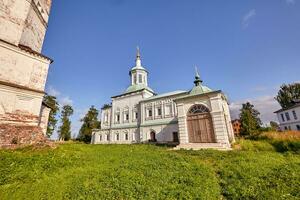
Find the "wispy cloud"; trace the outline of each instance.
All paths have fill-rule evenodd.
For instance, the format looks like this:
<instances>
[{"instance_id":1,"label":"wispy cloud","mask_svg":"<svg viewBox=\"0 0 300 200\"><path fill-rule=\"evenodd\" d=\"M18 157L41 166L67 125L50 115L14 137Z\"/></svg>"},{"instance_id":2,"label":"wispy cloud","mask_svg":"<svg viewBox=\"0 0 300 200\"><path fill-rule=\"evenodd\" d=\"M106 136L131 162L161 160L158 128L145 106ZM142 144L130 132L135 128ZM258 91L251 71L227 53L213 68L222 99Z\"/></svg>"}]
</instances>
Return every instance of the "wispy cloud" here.
<instances>
[{"instance_id":1,"label":"wispy cloud","mask_svg":"<svg viewBox=\"0 0 300 200\"><path fill-rule=\"evenodd\" d=\"M256 16L256 11L257 10L253 9L251 10L245 14L242 20L242 25L245 29L246 28L248 27L251 20L252 19Z\"/></svg>"},{"instance_id":2,"label":"wispy cloud","mask_svg":"<svg viewBox=\"0 0 300 200\"><path fill-rule=\"evenodd\" d=\"M257 109L260 113L260 117L263 123L266 124L270 122L271 121L278 121L276 116L273 112L277 110L281 108L280 107L278 103L274 98L274 96L270 95L268 96L262 96L257 98L247 99L237 101L230 104L230 108L231 114L232 119L238 118L240 113L240 109L241 109L243 103L249 102L253 104L256 110Z\"/></svg>"},{"instance_id":3,"label":"wispy cloud","mask_svg":"<svg viewBox=\"0 0 300 200\"><path fill-rule=\"evenodd\" d=\"M73 100L68 96L62 95L62 93L58 90L52 86L50 86L47 88L47 92L48 94L56 97L60 106L69 105L73 105Z\"/></svg>"},{"instance_id":4,"label":"wispy cloud","mask_svg":"<svg viewBox=\"0 0 300 200\"><path fill-rule=\"evenodd\" d=\"M296 0L285 0L285 2L289 5L294 5L296 2Z\"/></svg>"},{"instance_id":5,"label":"wispy cloud","mask_svg":"<svg viewBox=\"0 0 300 200\"><path fill-rule=\"evenodd\" d=\"M48 90L47 91L48 94L52 96L55 96L56 97L60 95L60 92L53 87L54 86L49 86Z\"/></svg>"},{"instance_id":6,"label":"wispy cloud","mask_svg":"<svg viewBox=\"0 0 300 200\"><path fill-rule=\"evenodd\" d=\"M73 105L73 100L69 98L71 97L67 96L64 96L66 97L59 98L59 101L60 105L64 106L67 105Z\"/></svg>"}]
</instances>

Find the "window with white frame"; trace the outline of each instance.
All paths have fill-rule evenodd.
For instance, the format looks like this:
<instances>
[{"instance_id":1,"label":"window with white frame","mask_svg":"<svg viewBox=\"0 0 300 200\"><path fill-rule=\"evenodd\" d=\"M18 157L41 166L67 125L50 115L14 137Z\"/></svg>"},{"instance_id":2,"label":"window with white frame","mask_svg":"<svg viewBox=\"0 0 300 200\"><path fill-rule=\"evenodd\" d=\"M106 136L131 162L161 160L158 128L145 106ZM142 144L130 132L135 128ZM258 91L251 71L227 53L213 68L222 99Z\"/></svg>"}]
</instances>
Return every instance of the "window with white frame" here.
<instances>
[{"instance_id":1,"label":"window with white frame","mask_svg":"<svg viewBox=\"0 0 300 200\"><path fill-rule=\"evenodd\" d=\"M290 122L290 116L288 112L287 113L286 111L285 116L288 122L289 120Z\"/></svg>"},{"instance_id":2,"label":"window with white frame","mask_svg":"<svg viewBox=\"0 0 300 200\"><path fill-rule=\"evenodd\" d=\"M120 123L120 113L118 111L115 116L115 121L116 123Z\"/></svg>"},{"instance_id":3,"label":"window with white frame","mask_svg":"<svg viewBox=\"0 0 300 200\"><path fill-rule=\"evenodd\" d=\"M123 118L125 123L129 122L129 109L127 106L124 110L123 115L125 116Z\"/></svg>"},{"instance_id":4,"label":"window with white frame","mask_svg":"<svg viewBox=\"0 0 300 200\"><path fill-rule=\"evenodd\" d=\"M140 83L144 82L142 81L143 79L142 78L142 74L139 74L139 83Z\"/></svg>"},{"instance_id":5,"label":"window with white frame","mask_svg":"<svg viewBox=\"0 0 300 200\"><path fill-rule=\"evenodd\" d=\"M149 108L148 111L148 117L152 117L152 108Z\"/></svg>"},{"instance_id":6,"label":"window with white frame","mask_svg":"<svg viewBox=\"0 0 300 200\"><path fill-rule=\"evenodd\" d=\"M136 84L137 82L137 77L135 73L133 76L133 83Z\"/></svg>"},{"instance_id":7,"label":"window with white frame","mask_svg":"<svg viewBox=\"0 0 300 200\"><path fill-rule=\"evenodd\" d=\"M292 111L294 119L297 120L298 118L297 119L297 115L295 111L295 110Z\"/></svg>"},{"instance_id":8,"label":"window with white frame","mask_svg":"<svg viewBox=\"0 0 300 200\"><path fill-rule=\"evenodd\" d=\"M128 133L125 133L125 140L129 140Z\"/></svg>"},{"instance_id":9,"label":"window with white frame","mask_svg":"<svg viewBox=\"0 0 300 200\"><path fill-rule=\"evenodd\" d=\"M156 117L161 117L162 115L162 109L161 105L158 105L156 108Z\"/></svg>"},{"instance_id":10,"label":"window with white frame","mask_svg":"<svg viewBox=\"0 0 300 200\"><path fill-rule=\"evenodd\" d=\"M172 114L172 105L170 104L166 104L165 107L165 115L167 116L171 116Z\"/></svg>"},{"instance_id":11,"label":"window with white frame","mask_svg":"<svg viewBox=\"0 0 300 200\"><path fill-rule=\"evenodd\" d=\"M283 114L281 114L281 118L284 123L285 121L285 119Z\"/></svg>"}]
</instances>

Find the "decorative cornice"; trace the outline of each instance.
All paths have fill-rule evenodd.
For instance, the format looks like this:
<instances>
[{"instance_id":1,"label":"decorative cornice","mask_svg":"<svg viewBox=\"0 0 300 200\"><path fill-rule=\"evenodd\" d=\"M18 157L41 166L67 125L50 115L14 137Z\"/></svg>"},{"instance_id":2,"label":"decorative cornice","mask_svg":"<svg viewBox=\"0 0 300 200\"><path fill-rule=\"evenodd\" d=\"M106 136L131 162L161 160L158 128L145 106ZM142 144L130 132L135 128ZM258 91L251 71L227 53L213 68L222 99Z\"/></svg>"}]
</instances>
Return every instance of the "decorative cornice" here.
<instances>
[{"instance_id":1,"label":"decorative cornice","mask_svg":"<svg viewBox=\"0 0 300 200\"><path fill-rule=\"evenodd\" d=\"M3 85L16 88L19 89L25 90L38 93L43 94L45 94L45 92L41 90L38 90L34 89L24 86L8 82L2 81L0 79L0 85Z\"/></svg>"}]
</instances>

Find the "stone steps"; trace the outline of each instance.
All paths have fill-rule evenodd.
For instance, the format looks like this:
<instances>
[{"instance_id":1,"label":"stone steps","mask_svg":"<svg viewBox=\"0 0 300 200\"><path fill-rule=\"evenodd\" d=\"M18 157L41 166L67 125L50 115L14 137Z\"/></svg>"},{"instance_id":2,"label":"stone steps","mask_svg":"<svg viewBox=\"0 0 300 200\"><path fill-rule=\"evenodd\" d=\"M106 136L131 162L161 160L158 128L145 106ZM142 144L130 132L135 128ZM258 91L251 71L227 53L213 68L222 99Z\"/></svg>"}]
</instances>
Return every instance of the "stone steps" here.
<instances>
[{"instance_id":1,"label":"stone steps","mask_svg":"<svg viewBox=\"0 0 300 200\"><path fill-rule=\"evenodd\" d=\"M231 148L228 144L216 143L190 143L188 144L180 144L175 147L174 146L174 150L186 149L189 150L189 149L193 150L208 149L225 150L231 150Z\"/></svg>"}]
</instances>

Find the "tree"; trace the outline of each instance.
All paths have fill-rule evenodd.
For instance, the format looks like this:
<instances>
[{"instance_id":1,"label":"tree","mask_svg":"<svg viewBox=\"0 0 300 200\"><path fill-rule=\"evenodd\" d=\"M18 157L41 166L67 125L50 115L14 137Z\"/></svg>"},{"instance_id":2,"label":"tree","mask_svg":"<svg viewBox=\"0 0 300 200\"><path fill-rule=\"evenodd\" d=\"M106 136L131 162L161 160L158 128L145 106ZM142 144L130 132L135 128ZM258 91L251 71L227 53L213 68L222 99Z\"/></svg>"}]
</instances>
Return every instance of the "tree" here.
<instances>
[{"instance_id":1,"label":"tree","mask_svg":"<svg viewBox=\"0 0 300 200\"><path fill-rule=\"evenodd\" d=\"M56 118L57 114L59 111L59 105L55 96L47 95L47 93L44 97L43 101L51 108L49 115L47 130L46 134L49 138L52 135L56 127L57 123L58 120Z\"/></svg>"},{"instance_id":2,"label":"tree","mask_svg":"<svg viewBox=\"0 0 300 200\"><path fill-rule=\"evenodd\" d=\"M279 130L279 126L277 122L271 121L270 120L270 125L272 130L275 131Z\"/></svg>"},{"instance_id":3,"label":"tree","mask_svg":"<svg viewBox=\"0 0 300 200\"><path fill-rule=\"evenodd\" d=\"M101 109L111 108L110 107L112 106L109 104L104 104Z\"/></svg>"},{"instance_id":4,"label":"tree","mask_svg":"<svg viewBox=\"0 0 300 200\"><path fill-rule=\"evenodd\" d=\"M287 108L293 105L294 105L295 101L300 99L300 83L295 83L293 84L283 84L280 88L276 97L275 98L281 106L283 108Z\"/></svg>"},{"instance_id":5,"label":"tree","mask_svg":"<svg viewBox=\"0 0 300 200\"><path fill-rule=\"evenodd\" d=\"M97 120L99 112L94 106L91 106L91 107L82 120L81 118L81 120L83 123L80 129L78 139L81 141L85 141L83 142L89 143L91 140L92 133L93 129L97 129L100 128L100 121Z\"/></svg>"},{"instance_id":6,"label":"tree","mask_svg":"<svg viewBox=\"0 0 300 200\"><path fill-rule=\"evenodd\" d=\"M71 122L69 118L73 113L73 108L69 105L64 105L61 112L61 126L60 126L58 131L59 135L59 139L62 140L67 141L71 139Z\"/></svg>"},{"instance_id":7,"label":"tree","mask_svg":"<svg viewBox=\"0 0 300 200\"><path fill-rule=\"evenodd\" d=\"M259 130L262 123L259 117L260 113L255 109L254 110L254 105L252 105L252 104L248 102L244 104L243 103L240 115L241 127L241 133L242 135L246 135L253 136L259 133Z\"/></svg>"}]
</instances>

